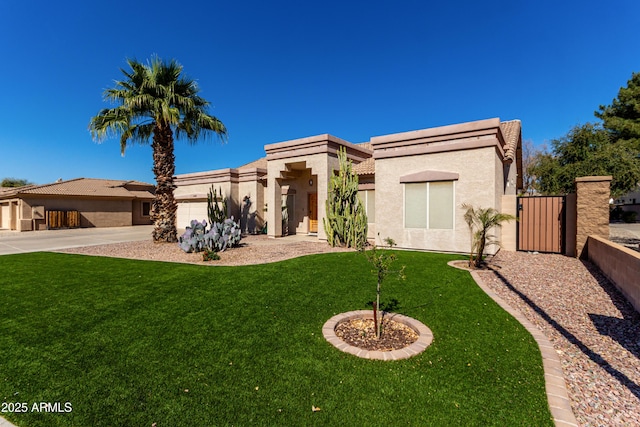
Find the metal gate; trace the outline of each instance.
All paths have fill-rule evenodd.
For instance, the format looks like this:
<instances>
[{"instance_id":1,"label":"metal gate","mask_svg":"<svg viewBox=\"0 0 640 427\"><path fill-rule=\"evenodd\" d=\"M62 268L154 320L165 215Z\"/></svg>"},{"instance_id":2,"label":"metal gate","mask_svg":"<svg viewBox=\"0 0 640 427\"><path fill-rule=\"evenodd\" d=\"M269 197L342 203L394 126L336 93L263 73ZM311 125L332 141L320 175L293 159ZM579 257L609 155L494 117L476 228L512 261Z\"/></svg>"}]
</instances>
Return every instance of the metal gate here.
<instances>
[{"instance_id":1,"label":"metal gate","mask_svg":"<svg viewBox=\"0 0 640 427\"><path fill-rule=\"evenodd\" d=\"M534 196L530 197L517 197L518 215L518 222L517 251L533 251L551 253L564 253L565 242L566 206L566 196Z\"/></svg>"}]
</instances>

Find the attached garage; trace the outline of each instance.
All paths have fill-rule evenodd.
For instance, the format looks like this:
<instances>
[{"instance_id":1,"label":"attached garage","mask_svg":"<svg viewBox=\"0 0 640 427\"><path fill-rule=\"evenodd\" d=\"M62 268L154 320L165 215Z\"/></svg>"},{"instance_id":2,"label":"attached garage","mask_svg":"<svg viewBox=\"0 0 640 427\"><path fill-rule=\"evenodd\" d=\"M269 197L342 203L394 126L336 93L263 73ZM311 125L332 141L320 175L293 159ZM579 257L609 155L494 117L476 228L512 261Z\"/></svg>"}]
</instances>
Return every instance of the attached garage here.
<instances>
[{"instance_id":1,"label":"attached garage","mask_svg":"<svg viewBox=\"0 0 640 427\"><path fill-rule=\"evenodd\" d=\"M178 203L177 214L177 227L180 231L190 224L191 220L196 220L201 221L206 219L208 223L208 213L206 200L182 200Z\"/></svg>"}]
</instances>

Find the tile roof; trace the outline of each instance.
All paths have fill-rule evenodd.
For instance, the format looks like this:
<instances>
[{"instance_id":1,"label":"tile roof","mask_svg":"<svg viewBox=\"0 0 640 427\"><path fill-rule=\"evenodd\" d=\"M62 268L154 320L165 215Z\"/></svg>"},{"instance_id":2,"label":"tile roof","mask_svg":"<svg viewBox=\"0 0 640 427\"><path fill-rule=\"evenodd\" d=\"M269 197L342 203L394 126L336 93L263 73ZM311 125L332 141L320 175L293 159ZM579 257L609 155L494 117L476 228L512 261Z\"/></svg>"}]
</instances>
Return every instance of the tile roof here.
<instances>
[{"instance_id":1,"label":"tile roof","mask_svg":"<svg viewBox=\"0 0 640 427\"><path fill-rule=\"evenodd\" d=\"M511 120L511 121L500 122L500 128L502 132L505 142L504 150L505 152L505 158L512 161L516 160L516 154L521 136L521 124L520 120Z\"/></svg>"},{"instance_id":2,"label":"tile roof","mask_svg":"<svg viewBox=\"0 0 640 427\"><path fill-rule=\"evenodd\" d=\"M17 188L15 194L22 195L78 196L129 198L153 198L153 185L137 181L113 180L86 178L77 178L48 184ZM6 195L0 192L0 197ZM130 189L126 187L138 187Z\"/></svg>"},{"instance_id":3,"label":"tile roof","mask_svg":"<svg viewBox=\"0 0 640 427\"><path fill-rule=\"evenodd\" d=\"M251 169L256 168L263 169L267 169L267 161L266 157L262 157L262 158L256 160L241 166L236 169L242 170L240 169Z\"/></svg>"},{"instance_id":4,"label":"tile roof","mask_svg":"<svg viewBox=\"0 0 640 427\"><path fill-rule=\"evenodd\" d=\"M353 166L353 171L358 175L371 175L375 174L375 162L373 157L370 157L362 162ZM364 142L366 143L355 144L360 147L371 150L373 150L373 146L371 142Z\"/></svg>"}]
</instances>

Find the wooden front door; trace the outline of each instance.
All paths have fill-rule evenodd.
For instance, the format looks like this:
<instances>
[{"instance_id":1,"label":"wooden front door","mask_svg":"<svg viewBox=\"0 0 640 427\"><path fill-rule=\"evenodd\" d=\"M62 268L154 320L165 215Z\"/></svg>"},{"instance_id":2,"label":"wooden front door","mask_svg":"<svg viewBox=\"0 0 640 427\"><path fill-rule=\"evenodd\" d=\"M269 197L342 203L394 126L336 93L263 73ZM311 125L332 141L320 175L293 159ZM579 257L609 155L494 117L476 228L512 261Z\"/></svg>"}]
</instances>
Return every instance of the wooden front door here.
<instances>
[{"instance_id":1,"label":"wooden front door","mask_svg":"<svg viewBox=\"0 0 640 427\"><path fill-rule=\"evenodd\" d=\"M318 233L318 220L317 193L308 193L309 217L309 233Z\"/></svg>"}]
</instances>

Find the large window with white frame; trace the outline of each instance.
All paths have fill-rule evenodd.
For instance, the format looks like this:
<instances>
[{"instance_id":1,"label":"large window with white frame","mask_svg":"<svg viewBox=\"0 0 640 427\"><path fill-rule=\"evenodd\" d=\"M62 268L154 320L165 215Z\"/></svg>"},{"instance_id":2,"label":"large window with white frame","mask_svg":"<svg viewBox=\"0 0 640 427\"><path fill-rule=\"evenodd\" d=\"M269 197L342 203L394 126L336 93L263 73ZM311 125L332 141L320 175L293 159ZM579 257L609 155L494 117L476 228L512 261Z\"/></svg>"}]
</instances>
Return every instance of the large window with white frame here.
<instances>
[{"instance_id":1,"label":"large window with white frame","mask_svg":"<svg viewBox=\"0 0 640 427\"><path fill-rule=\"evenodd\" d=\"M366 214L368 223L375 223L375 190L359 190L358 193L359 198L365 209Z\"/></svg>"},{"instance_id":2,"label":"large window with white frame","mask_svg":"<svg viewBox=\"0 0 640 427\"><path fill-rule=\"evenodd\" d=\"M432 182L404 183L404 224L405 228L443 229L454 229L454 193L455 189L454 185L454 181L436 181Z\"/></svg>"}]
</instances>

